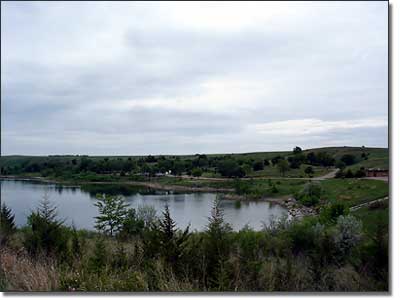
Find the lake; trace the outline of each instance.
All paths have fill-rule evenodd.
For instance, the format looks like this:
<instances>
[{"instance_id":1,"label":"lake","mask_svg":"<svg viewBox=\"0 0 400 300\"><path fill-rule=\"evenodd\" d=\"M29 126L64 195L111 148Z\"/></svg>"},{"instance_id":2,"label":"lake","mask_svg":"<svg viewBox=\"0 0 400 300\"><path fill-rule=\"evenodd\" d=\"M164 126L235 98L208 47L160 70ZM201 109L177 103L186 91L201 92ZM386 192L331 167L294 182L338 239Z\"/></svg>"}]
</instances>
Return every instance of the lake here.
<instances>
[{"instance_id":1,"label":"lake","mask_svg":"<svg viewBox=\"0 0 400 300\"><path fill-rule=\"evenodd\" d=\"M171 215L180 228L184 228L190 223L190 230L205 230L216 193L181 193L153 190L146 188L118 185L87 185L80 187L76 187L33 181L1 179L1 200L7 204L13 211L17 225L22 226L26 224L26 219L32 210L36 209L46 193L51 203L57 206L60 218L65 219L65 225L74 224L76 228L94 230L94 218L98 213L95 195L99 193L104 193L123 196L132 208L145 205L154 207L159 216L167 203L169 206ZM247 225L256 230L261 229L264 223L268 225L274 219L287 215L287 211L284 207L268 202L255 201L241 202L240 208L231 200L221 200L221 207L223 208L225 221L229 223L236 231Z\"/></svg>"}]
</instances>

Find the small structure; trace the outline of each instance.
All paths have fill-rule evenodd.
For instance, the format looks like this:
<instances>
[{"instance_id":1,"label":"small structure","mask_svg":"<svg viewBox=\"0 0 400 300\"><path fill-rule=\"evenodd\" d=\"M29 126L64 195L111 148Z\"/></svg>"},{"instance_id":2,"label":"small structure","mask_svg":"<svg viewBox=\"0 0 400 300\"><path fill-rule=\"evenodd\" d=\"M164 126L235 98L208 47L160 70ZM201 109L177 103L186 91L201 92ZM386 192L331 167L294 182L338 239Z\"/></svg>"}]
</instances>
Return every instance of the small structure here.
<instances>
[{"instance_id":1,"label":"small structure","mask_svg":"<svg viewBox=\"0 0 400 300\"><path fill-rule=\"evenodd\" d=\"M376 168L366 169L366 177L388 177L389 175L389 170L385 169L379 169L381 168L374 169Z\"/></svg>"}]
</instances>

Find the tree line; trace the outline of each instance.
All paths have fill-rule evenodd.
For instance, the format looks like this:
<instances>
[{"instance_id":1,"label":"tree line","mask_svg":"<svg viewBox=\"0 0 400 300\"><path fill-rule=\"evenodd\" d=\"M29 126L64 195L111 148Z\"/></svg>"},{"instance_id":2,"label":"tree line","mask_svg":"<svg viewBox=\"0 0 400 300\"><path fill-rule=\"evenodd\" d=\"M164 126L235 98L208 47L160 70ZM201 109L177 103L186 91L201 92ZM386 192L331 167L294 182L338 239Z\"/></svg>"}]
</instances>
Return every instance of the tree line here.
<instances>
[{"instance_id":1,"label":"tree line","mask_svg":"<svg viewBox=\"0 0 400 300\"><path fill-rule=\"evenodd\" d=\"M133 174L151 176L162 174L201 176L205 173L218 174L223 177L234 177L239 178L244 177L254 172L261 171L268 167L276 167L282 176L292 169L299 169L302 164L309 165L303 170L306 175L312 176L314 172L313 166L330 167L335 166L343 171L348 166L355 164L362 159L368 159L368 155L364 153L358 158L351 154L345 154L340 159L336 159L326 151L304 153L300 147L295 147L289 156L277 155L271 158L249 158L231 155L209 156L200 153L191 158L182 158L178 156L155 156L149 155L145 157L111 158L92 158L88 156L69 156L65 157L55 156L38 159L29 159L21 160L13 165L1 166L1 175L8 175L30 173L40 173L41 176L70 177L77 174L92 174L96 175L112 174L120 176L124 176ZM357 173L339 173L340 177L364 177L365 173L361 170Z\"/></svg>"}]
</instances>

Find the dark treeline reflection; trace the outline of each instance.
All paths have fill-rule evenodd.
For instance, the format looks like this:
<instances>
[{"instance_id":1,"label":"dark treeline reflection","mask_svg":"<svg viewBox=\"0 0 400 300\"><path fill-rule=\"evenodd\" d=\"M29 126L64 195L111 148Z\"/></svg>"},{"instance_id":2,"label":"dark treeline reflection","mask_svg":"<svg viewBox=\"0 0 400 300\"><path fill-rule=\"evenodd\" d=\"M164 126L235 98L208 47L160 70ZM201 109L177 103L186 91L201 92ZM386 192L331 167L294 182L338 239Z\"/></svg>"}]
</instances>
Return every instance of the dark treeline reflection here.
<instances>
[{"instance_id":1,"label":"dark treeline reflection","mask_svg":"<svg viewBox=\"0 0 400 300\"><path fill-rule=\"evenodd\" d=\"M91 184L89 185L82 185L81 188L82 191L90 194L91 197L95 198L99 194L105 194L114 196L117 195L127 196L131 196L139 194L144 195L158 195L173 194L177 193L170 191L160 191L145 187L132 186L113 184Z\"/></svg>"}]
</instances>

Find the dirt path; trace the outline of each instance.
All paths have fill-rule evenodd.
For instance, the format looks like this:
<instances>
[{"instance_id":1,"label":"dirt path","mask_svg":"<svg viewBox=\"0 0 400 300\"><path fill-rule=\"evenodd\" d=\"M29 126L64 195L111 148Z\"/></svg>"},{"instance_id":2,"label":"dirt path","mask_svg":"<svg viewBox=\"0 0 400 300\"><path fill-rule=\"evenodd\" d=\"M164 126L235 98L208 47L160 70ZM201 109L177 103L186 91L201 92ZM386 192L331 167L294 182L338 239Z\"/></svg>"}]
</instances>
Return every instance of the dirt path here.
<instances>
[{"instance_id":1,"label":"dirt path","mask_svg":"<svg viewBox=\"0 0 400 300\"><path fill-rule=\"evenodd\" d=\"M316 177L309 178L305 177L269 177L265 176L255 177L249 177L241 178L241 180L263 179L285 180L317 180L315 181L334 178L336 173L339 169L335 169L324 175ZM236 179L232 178L227 178L205 177L197 177L186 175L168 175L165 177L178 178L193 180L202 180L218 182L225 181L232 181Z\"/></svg>"},{"instance_id":2,"label":"dirt path","mask_svg":"<svg viewBox=\"0 0 400 300\"><path fill-rule=\"evenodd\" d=\"M364 203L354 206L350 208L350 211L355 211L363 207L367 207L372 204L380 202L382 202L389 199L389 198L387 195L386 197L374 200Z\"/></svg>"},{"instance_id":3,"label":"dirt path","mask_svg":"<svg viewBox=\"0 0 400 300\"><path fill-rule=\"evenodd\" d=\"M378 180L388 182L389 180L389 178L387 177L365 177L365 179Z\"/></svg>"}]
</instances>

